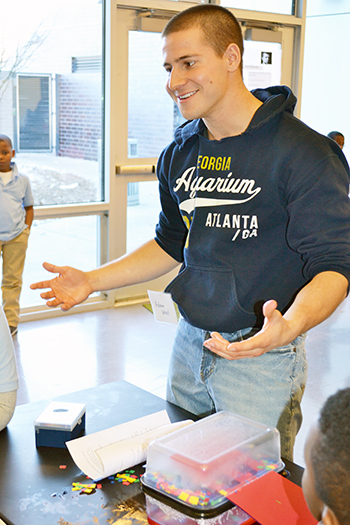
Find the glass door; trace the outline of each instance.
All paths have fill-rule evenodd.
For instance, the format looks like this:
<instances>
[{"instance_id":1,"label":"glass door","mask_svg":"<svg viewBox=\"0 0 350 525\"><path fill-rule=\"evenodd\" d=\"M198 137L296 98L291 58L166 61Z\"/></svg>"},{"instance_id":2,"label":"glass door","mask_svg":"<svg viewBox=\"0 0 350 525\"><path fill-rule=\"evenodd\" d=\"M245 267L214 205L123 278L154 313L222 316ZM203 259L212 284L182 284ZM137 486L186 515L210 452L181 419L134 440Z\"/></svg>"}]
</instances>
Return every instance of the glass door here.
<instances>
[{"instance_id":1,"label":"glass door","mask_svg":"<svg viewBox=\"0 0 350 525\"><path fill-rule=\"evenodd\" d=\"M164 147L172 141L176 125L174 117L175 113L174 104L164 89L165 81L165 74L161 58L161 38L159 32L141 31L130 29L128 33L128 159L146 159L145 163L158 157ZM154 236L154 229L160 211L157 181L147 180L128 183L127 234L127 244L126 251L129 252Z\"/></svg>"},{"instance_id":2,"label":"glass door","mask_svg":"<svg viewBox=\"0 0 350 525\"><path fill-rule=\"evenodd\" d=\"M150 23L147 30L143 30L143 9L116 6L116 45L115 62L113 62L113 46L111 51L114 70L119 72L116 82L119 95L114 102L116 106L116 121L111 121L111 132L115 132L117 138L111 142L111 148L115 147L115 172L111 181L111 191L117 192L121 206L116 210L110 209L110 229L117 228L118 243L116 256L131 252L145 242L153 238L160 210L158 187L155 171L158 156L166 145L171 142L175 129L179 122L177 109L165 90L166 75L162 65L161 46L161 30L172 13L156 23L154 28ZM176 274L176 270L170 274L149 283L129 287L114 292L115 301L146 296L147 289L162 290ZM117 223L126 227L116 228Z\"/></svg>"}]
</instances>

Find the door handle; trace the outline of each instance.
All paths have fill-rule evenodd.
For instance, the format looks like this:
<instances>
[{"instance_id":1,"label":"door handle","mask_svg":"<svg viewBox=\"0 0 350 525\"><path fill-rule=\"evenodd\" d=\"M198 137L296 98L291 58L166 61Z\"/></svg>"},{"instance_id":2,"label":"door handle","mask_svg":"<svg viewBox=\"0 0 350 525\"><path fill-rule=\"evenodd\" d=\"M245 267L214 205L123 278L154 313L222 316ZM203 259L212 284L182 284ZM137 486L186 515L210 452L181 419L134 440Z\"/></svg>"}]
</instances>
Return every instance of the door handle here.
<instances>
[{"instance_id":1,"label":"door handle","mask_svg":"<svg viewBox=\"0 0 350 525\"><path fill-rule=\"evenodd\" d=\"M126 175L133 174L154 174L156 171L156 166L152 164L148 164L150 165L132 165L116 166L116 174Z\"/></svg>"}]
</instances>

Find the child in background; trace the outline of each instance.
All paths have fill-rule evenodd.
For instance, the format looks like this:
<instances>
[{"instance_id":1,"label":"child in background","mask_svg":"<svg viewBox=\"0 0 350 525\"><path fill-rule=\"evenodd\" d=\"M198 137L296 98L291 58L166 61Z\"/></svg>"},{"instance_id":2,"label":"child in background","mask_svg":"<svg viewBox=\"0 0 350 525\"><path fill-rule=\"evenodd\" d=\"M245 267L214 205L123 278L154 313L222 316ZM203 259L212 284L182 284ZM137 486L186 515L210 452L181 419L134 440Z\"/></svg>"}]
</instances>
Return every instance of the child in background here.
<instances>
[{"instance_id":1,"label":"child in background","mask_svg":"<svg viewBox=\"0 0 350 525\"><path fill-rule=\"evenodd\" d=\"M319 523L326 525L350 525L350 388L346 388L329 397L322 408L317 422L310 430L305 446L305 460L306 466L303 477L302 484L305 497L310 510Z\"/></svg>"},{"instance_id":2,"label":"child in background","mask_svg":"<svg viewBox=\"0 0 350 525\"><path fill-rule=\"evenodd\" d=\"M12 418L16 404L18 384L18 379L13 344L8 325L2 308L0 305L0 431L4 429Z\"/></svg>"},{"instance_id":3,"label":"child in background","mask_svg":"<svg viewBox=\"0 0 350 525\"><path fill-rule=\"evenodd\" d=\"M27 176L19 174L16 165L12 160L15 154L10 138L5 135L0 135L0 253L2 257L2 303L12 336L16 334L18 329L20 305L19 301L22 285L22 277L30 229L34 216L33 206L34 202L29 180Z\"/></svg>"},{"instance_id":4,"label":"child in background","mask_svg":"<svg viewBox=\"0 0 350 525\"><path fill-rule=\"evenodd\" d=\"M344 148L345 140L345 138L343 134L337 131L333 131L329 133L328 133L327 137L328 137L335 141L339 146L342 150Z\"/></svg>"}]
</instances>

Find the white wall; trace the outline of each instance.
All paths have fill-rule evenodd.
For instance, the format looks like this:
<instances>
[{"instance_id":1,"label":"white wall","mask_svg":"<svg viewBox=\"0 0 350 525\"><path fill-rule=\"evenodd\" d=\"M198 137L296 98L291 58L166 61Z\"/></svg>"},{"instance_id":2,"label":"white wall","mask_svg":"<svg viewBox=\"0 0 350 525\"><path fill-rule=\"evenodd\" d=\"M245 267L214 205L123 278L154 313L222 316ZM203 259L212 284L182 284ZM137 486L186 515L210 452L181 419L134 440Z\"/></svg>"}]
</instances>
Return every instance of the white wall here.
<instances>
[{"instance_id":1,"label":"white wall","mask_svg":"<svg viewBox=\"0 0 350 525\"><path fill-rule=\"evenodd\" d=\"M301 119L313 128L321 133L326 134L334 130L342 132L345 136L345 147L344 151L349 161L350 157L350 98L349 94L350 78L350 0L307 0L307 12L305 46L303 82L301 109Z\"/></svg>"},{"instance_id":2,"label":"white wall","mask_svg":"<svg viewBox=\"0 0 350 525\"><path fill-rule=\"evenodd\" d=\"M330 15L338 14L349 13L350 7L350 0L307 0L307 16L311 16Z\"/></svg>"}]
</instances>

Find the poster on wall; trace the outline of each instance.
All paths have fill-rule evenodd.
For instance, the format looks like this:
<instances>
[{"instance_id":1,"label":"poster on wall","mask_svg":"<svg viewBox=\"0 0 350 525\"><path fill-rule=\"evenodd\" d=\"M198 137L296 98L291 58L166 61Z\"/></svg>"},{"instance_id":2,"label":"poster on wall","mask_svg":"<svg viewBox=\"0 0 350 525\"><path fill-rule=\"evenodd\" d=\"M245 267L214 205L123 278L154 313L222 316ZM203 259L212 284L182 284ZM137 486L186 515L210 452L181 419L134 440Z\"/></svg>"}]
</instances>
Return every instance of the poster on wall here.
<instances>
[{"instance_id":1,"label":"poster on wall","mask_svg":"<svg viewBox=\"0 0 350 525\"><path fill-rule=\"evenodd\" d=\"M246 86L250 90L277 85L281 84L281 70L282 48L280 43L268 42L264 42L245 40L244 43L243 68L243 80Z\"/></svg>"}]
</instances>

